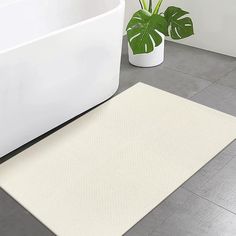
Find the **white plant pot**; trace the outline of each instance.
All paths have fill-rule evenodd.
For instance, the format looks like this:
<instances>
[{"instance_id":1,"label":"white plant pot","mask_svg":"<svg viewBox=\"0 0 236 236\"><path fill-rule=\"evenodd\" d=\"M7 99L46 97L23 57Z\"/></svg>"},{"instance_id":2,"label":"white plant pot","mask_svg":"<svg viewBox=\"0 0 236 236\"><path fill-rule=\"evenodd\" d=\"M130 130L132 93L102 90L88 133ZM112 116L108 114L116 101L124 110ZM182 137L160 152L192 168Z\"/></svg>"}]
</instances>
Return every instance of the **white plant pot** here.
<instances>
[{"instance_id":1,"label":"white plant pot","mask_svg":"<svg viewBox=\"0 0 236 236\"><path fill-rule=\"evenodd\" d=\"M129 44L128 45L129 62L133 65L135 66L142 67L152 67L160 65L164 60L164 51L165 37L161 32L160 34L162 37L162 42L159 46L155 47L154 51L153 51L150 53L138 54L134 55L132 50Z\"/></svg>"}]
</instances>

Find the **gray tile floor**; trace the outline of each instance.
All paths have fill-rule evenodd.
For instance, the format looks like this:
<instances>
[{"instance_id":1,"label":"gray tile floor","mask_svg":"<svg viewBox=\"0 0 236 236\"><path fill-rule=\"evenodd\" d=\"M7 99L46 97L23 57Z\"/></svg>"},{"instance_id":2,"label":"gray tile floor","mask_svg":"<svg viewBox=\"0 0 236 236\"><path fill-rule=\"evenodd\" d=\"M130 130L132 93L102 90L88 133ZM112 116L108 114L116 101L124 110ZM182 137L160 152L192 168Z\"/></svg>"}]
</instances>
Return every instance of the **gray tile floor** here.
<instances>
[{"instance_id":1,"label":"gray tile floor","mask_svg":"<svg viewBox=\"0 0 236 236\"><path fill-rule=\"evenodd\" d=\"M178 189L126 233L125 236L236 236L236 140L218 155ZM124 41L122 58L120 87L117 94L123 91L136 83L141 81L148 84L208 106L236 116L236 58L229 57L182 45L177 44L170 42L166 42L166 54L165 61L161 66L147 69L134 67L128 63L127 54L127 43L125 38ZM50 231L2 190L0 188L0 236L49 236L54 234Z\"/></svg>"}]
</instances>

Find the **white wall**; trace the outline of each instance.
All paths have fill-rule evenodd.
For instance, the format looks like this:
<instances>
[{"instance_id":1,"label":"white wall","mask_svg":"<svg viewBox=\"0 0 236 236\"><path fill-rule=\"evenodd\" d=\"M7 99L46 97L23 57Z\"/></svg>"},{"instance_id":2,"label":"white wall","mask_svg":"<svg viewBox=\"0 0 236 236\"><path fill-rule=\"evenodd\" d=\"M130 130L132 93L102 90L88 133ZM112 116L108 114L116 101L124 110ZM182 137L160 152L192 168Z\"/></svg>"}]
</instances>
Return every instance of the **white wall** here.
<instances>
[{"instance_id":1,"label":"white wall","mask_svg":"<svg viewBox=\"0 0 236 236\"><path fill-rule=\"evenodd\" d=\"M172 5L180 7L187 11L189 11L194 22L195 35L190 38L183 40L177 42L205 49L236 57L236 0L222 0L224 1L216 0L165 0L162 6L163 11L167 8L165 7ZM133 12L139 8L139 0L126 0L126 23Z\"/></svg>"}]
</instances>

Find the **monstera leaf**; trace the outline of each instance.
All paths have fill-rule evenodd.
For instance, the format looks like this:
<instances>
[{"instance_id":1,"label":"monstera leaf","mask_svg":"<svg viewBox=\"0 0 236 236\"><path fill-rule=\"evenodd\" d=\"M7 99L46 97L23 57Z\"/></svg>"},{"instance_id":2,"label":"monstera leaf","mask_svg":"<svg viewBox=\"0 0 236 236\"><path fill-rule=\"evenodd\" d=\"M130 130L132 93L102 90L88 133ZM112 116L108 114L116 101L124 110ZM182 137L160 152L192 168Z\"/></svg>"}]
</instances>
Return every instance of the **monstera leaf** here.
<instances>
[{"instance_id":1,"label":"monstera leaf","mask_svg":"<svg viewBox=\"0 0 236 236\"><path fill-rule=\"evenodd\" d=\"M165 17L156 14L152 14L145 10L140 10L134 14L127 27L127 35L130 46L131 47L134 54L136 54L149 53L153 51L155 47L161 44L162 40L162 38L159 32L163 33L164 35L168 35L168 26Z\"/></svg>"},{"instance_id":2,"label":"monstera leaf","mask_svg":"<svg viewBox=\"0 0 236 236\"><path fill-rule=\"evenodd\" d=\"M170 35L172 39L182 39L190 36L194 34L193 29L193 25L192 20L188 17L183 17L187 14L189 14L189 13L177 7L171 6L172 7L168 7L164 14L166 21L168 22Z\"/></svg>"}]
</instances>

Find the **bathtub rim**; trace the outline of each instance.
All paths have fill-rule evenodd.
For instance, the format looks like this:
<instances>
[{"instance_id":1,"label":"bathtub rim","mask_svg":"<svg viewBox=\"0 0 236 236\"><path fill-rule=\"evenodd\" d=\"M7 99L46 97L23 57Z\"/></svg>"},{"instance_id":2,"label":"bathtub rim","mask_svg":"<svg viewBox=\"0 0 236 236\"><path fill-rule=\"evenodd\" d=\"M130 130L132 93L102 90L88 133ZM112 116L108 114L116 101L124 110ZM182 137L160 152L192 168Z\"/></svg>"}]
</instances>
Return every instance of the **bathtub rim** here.
<instances>
[{"instance_id":1,"label":"bathtub rim","mask_svg":"<svg viewBox=\"0 0 236 236\"><path fill-rule=\"evenodd\" d=\"M37 42L48 38L72 29L78 27L76 26L87 24L90 22L103 18L112 14L117 11L122 10L120 9L125 9L125 0L118 0L119 2L117 6L108 11L95 16L87 19L70 25L57 30L53 30L53 31L42 36L34 38L34 39L26 41L26 42L18 44L12 47L7 48L2 50L0 50L0 56L7 53L27 46ZM14 4L14 1L13 3L9 3L9 5L12 4Z\"/></svg>"}]
</instances>

